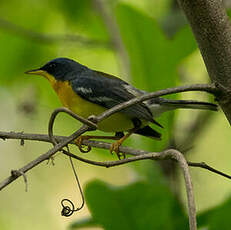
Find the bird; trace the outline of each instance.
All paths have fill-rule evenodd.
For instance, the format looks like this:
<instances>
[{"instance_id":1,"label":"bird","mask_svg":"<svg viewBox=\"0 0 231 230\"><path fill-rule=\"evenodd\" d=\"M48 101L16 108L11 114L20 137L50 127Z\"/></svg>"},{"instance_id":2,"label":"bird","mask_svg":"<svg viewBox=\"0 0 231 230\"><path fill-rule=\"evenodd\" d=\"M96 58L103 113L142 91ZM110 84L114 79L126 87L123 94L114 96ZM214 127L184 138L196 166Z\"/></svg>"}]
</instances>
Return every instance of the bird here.
<instances>
[{"instance_id":1,"label":"bird","mask_svg":"<svg viewBox=\"0 0 231 230\"><path fill-rule=\"evenodd\" d=\"M129 100L147 93L146 91L138 89L125 81L115 76L92 69L74 60L63 57L59 57L48 62L41 67L24 72L27 74L40 75L47 79L58 96L63 106L69 109L76 114L87 119L92 115L96 116L113 107ZM217 105L212 103L193 100L175 100L158 97L131 106L116 113L98 123L98 129L104 132L116 133L114 136L81 136L76 139L76 143L81 151L84 152L82 143L84 139L92 139L99 138L117 140L111 145L110 152L115 152L120 159L126 155L120 153L119 148L126 139L133 133L154 139L161 140L161 133L152 128L150 124L164 128L155 119L164 112L176 109L199 109L217 111Z\"/></svg>"}]
</instances>

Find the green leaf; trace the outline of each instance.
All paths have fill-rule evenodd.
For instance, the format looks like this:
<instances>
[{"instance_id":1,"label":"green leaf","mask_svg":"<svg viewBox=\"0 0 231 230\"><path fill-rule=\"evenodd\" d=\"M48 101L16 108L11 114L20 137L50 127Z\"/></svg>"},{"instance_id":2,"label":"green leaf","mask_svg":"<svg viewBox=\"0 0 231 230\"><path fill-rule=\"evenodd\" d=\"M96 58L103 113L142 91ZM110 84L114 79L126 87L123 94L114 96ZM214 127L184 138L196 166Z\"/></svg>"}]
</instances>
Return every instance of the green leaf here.
<instances>
[{"instance_id":1,"label":"green leaf","mask_svg":"<svg viewBox=\"0 0 231 230\"><path fill-rule=\"evenodd\" d=\"M87 218L85 219L84 219L72 222L70 226L69 225L69 229L76 229L89 227L93 227L97 226L97 225L96 221L91 218Z\"/></svg>"},{"instance_id":2,"label":"green leaf","mask_svg":"<svg viewBox=\"0 0 231 230\"><path fill-rule=\"evenodd\" d=\"M85 193L86 201L94 220L105 229L110 230L127 229L137 230L162 229L168 230L179 229L187 229L187 219L179 203L171 193L166 185L160 183L152 184L145 182L139 182L122 187L118 187L112 186L100 181L93 181L86 186Z\"/></svg>"},{"instance_id":3,"label":"green leaf","mask_svg":"<svg viewBox=\"0 0 231 230\"><path fill-rule=\"evenodd\" d=\"M230 220L229 222L231 207L231 197L228 199L222 204L214 208L209 210L202 213L198 216L198 226L201 227L208 227L205 229L211 230L215 230L219 229L226 230L230 230Z\"/></svg>"}]
</instances>

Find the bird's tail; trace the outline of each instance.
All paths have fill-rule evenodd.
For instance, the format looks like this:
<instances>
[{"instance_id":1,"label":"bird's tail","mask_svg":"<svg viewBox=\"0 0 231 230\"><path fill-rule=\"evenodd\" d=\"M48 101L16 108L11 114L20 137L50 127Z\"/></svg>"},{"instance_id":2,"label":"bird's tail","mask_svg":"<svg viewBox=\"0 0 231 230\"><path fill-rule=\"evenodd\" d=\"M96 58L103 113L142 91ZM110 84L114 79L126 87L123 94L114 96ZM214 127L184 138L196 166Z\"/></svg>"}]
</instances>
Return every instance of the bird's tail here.
<instances>
[{"instance_id":1,"label":"bird's tail","mask_svg":"<svg viewBox=\"0 0 231 230\"><path fill-rule=\"evenodd\" d=\"M177 100L163 99L165 100L161 100L160 103L162 105L173 106L175 108L182 108L193 109L197 109L208 110L217 111L218 109L217 105L213 103L199 101L191 100Z\"/></svg>"},{"instance_id":2,"label":"bird's tail","mask_svg":"<svg viewBox=\"0 0 231 230\"><path fill-rule=\"evenodd\" d=\"M209 110L216 111L218 110L218 106L217 105L212 103L199 101L193 100L174 100L161 98L157 98L154 100L149 101L149 105L148 106L152 112L154 116L154 117L158 116L162 113L170 110L179 109L192 109Z\"/></svg>"}]
</instances>

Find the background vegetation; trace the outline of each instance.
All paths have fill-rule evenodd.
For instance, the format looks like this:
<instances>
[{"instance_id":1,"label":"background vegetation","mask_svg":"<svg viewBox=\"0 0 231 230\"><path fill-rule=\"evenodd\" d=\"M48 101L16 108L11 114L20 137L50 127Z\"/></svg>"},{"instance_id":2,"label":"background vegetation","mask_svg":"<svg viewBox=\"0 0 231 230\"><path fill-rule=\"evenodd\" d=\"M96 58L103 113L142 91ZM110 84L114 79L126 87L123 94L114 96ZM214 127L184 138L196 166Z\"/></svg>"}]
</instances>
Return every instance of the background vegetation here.
<instances>
[{"instance_id":1,"label":"background vegetation","mask_svg":"<svg viewBox=\"0 0 231 230\"><path fill-rule=\"evenodd\" d=\"M89 0L56 0L22 1L0 1L0 99L0 122L2 131L19 131L39 133L47 133L47 125L51 112L60 105L58 100L47 81L43 78L24 75L26 70L40 66L49 60L60 56L72 58L92 68L119 76L139 88L149 91L191 83L208 83L208 77L190 28L172 0L149 0L137 1L113 0L104 2ZM0 217L0 230L21 229L61 229L87 227L95 229L187 229L187 218L185 206L185 194L181 176L174 164L164 163L140 162L108 169L94 167L78 162L76 164L79 177L84 188L87 205L83 210L69 218L62 217L60 213L61 207L60 200L66 197L80 203L80 198L68 160L60 153L55 158L55 166L43 164L28 173L29 191L25 194L22 179L18 180L1 192L0 199L1 208ZM157 120L164 126L162 142L155 142L135 135L125 144L141 149L159 151L171 145L185 150L192 147L187 153L187 158L199 162L203 161L226 172L230 172L230 142L229 125L221 112L176 111L175 113L167 113ZM229 180L200 169L192 169L197 208L200 212L198 218L200 228L207 226L210 229L229 229L229 220L231 185ZM48 144L25 142L23 148L17 141L1 141L0 168L1 180L8 176L11 169L17 169L52 146ZM80 126L68 117L63 116L58 118L56 129L57 134L67 135ZM116 159L106 151L95 149L89 154L89 158L99 160ZM210 100L205 94L187 93L180 98L189 98ZM193 125L200 121L202 123L195 129Z\"/></svg>"}]
</instances>

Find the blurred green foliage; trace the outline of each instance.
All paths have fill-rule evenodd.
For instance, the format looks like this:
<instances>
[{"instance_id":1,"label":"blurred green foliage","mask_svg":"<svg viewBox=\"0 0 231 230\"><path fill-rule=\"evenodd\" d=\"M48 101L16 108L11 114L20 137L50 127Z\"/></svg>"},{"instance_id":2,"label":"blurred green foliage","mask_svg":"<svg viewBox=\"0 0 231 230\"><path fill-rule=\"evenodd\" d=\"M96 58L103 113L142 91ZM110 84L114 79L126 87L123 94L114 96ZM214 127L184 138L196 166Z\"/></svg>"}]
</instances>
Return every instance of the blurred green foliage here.
<instances>
[{"instance_id":1,"label":"blurred green foliage","mask_svg":"<svg viewBox=\"0 0 231 230\"><path fill-rule=\"evenodd\" d=\"M117 18L121 31L122 37L130 58L131 66L132 81L135 86L148 91L153 91L175 86L179 81L177 69L182 59L186 57L196 49L196 44L189 27L184 28L176 34L176 36L171 40L168 39L161 29L156 20L145 14L139 10L127 5L121 4L117 6L116 12ZM171 132L174 121L174 113L171 112L167 114L163 114L159 120L163 125L164 123L165 130L162 141L153 143L145 141L157 151L160 151L164 147L171 136ZM184 44L183 41L187 41L187 44Z\"/></svg>"},{"instance_id":2,"label":"blurred green foliage","mask_svg":"<svg viewBox=\"0 0 231 230\"><path fill-rule=\"evenodd\" d=\"M117 188L100 181L95 181L88 184L85 190L86 199L94 221L96 224L101 226L105 229L158 229L163 228L167 230L170 229L187 229L187 219L179 202L178 202L170 191L166 184L162 184L162 180L155 180L156 183L151 184L148 182L137 182L130 185ZM78 221L71 226L75 229L78 228Z\"/></svg>"},{"instance_id":3,"label":"blurred green foliage","mask_svg":"<svg viewBox=\"0 0 231 230\"><path fill-rule=\"evenodd\" d=\"M154 185L147 182L139 182L118 188L100 181L95 181L88 184L85 190L86 197L88 206L91 211L92 219L89 219L84 222L78 221L71 224L70 229L77 229L90 226L102 226L103 228L112 230L117 229L150 229L157 230L162 228L166 229L178 229L185 230L189 228L187 221L187 218L183 210L182 204L176 199L165 184L163 184L163 178L159 178ZM230 225L229 218L230 212L231 200L229 197L225 202L217 207L201 213L198 216L198 227L213 230L223 229L224 230L230 230Z\"/></svg>"},{"instance_id":4,"label":"blurred green foliage","mask_svg":"<svg viewBox=\"0 0 231 230\"><path fill-rule=\"evenodd\" d=\"M199 226L203 227L207 227L210 230L215 230L219 229L228 230L230 229L230 221L229 219L231 203L231 199L230 196L227 200L218 206L212 209L206 211L202 213L198 216L198 222Z\"/></svg>"},{"instance_id":5,"label":"blurred green foliage","mask_svg":"<svg viewBox=\"0 0 231 230\"><path fill-rule=\"evenodd\" d=\"M31 123L26 120L31 115L24 111L17 125L13 126L10 121L9 129L14 128L24 128L35 132L46 131L47 125L44 120L48 121L49 114L52 110L60 105L55 94L50 87L45 79L24 76L23 71L40 66L49 60L59 56L67 56L91 67L111 74L120 75L115 48L111 46L109 31L94 0L41 0L37 1L25 0L22 4L19 0L0 1L0 64L0 82L2 99L2 108L7 108L12 101L17 105L26 102L35 107L34 111L42 111L40 115L35 115ZM100 226L106 229L188 229L188 221L182 197L179 201L169 187L168 181L164 176L158 165L151 162L139 162L134 164L132 174L123 186L112 185L116 180L112 175L111 171L103 172L104 176L110 179L110 184L99 180L92 181L86 185L85 193L87 205L91 213L91 217L86 219L82 217L76 221L68 220L66 225L70 225L74 229L85 227ZM129 1L111 0L103 4L109 4L111 16L115 18L121 34L122 40L129 57L131 74L131 83L142 90L153 91L181 84L182 80L179 75L179 65L196 50L196 44L189 26L185 26L174 32L174 36L170 38L164 33L160 22L167 18L171 8L171 0L157 0ZM159 151L166 147L172 135L178 114L173 112L164 114L158 121L166 128L159 130L163 135L163 140L159 142L154 142L145 138L130 139L127 143L136 148ZM202 212L198 217L199 226L210 230L221 229L229 229L230 198L222 204L207 211ZM65 188L74 182L67 183L69 176L66 171L66 167L63 163L57 166L59 174L51 190L48 174L50 170L43 174L39 172L34 177L41 181L40 188L34 189L31 193L50 189L53 195L59 190L64 193L63 187L58 187L58 183L64 184ZM15 229L18 220L10 210L8 215L0 213L0 229L5 230ZM58 127L59 132L63 135L76 128L73 123L65 118L61 118L57 123L61 123ZM50 229L49 208L45 204L44 208L43 225ZM22 229L30 229L34 220L30 222L33 212L29 211ZM3 111L5 117L10 117L12 111L19 117L20 113L15 110ZM53 225L60 228L60 222L65 222L54 218ZM92 157L103 159L112 157L96 154ZM119 168L116 173L120 179L125 177ZM52 205L56 217L57 215L56 199ZM19 162L30 161L24 154ZM36 208L42 213L39 199ZM76 39L69 39L64 35L74 35ZM12 220L12 225L6 224L10 216ZM87 174L89 170L82 167L85 173ZM58 40L63 34L65 39ZM5 120L0 126L5 127ZM97 169L93 168L95 177ZM15 197L14 190L11 195ZM3 196L3 202L7 200ZM26 200L22 200L23 206ZM29 202L24 206L30 206ZM56 173L50 177L55 177ZM4 207L9 204L4 203ZM19 167L17 163L15 167ZM13 203L13 207L17 204Z\"/></svg>"},{"instance_id":6,"label":"blurred green foliage","mask_svg":"<svg viewBox=\"0 0 231 230\"><path fill-rule=\"evenodd\" d=\"M67 1L63 0L58 0L60 13L64 14L68 24L72 25L70 26L76 28L82 32L88 35L93 39L101 39L106 41L108 38L108 34L103 21L99 14L95 9L94 4L92 0L86 0L82 1L80 0L74 1L76 0L70 0L67 5Z\"/></svg>"}]
</instances>

